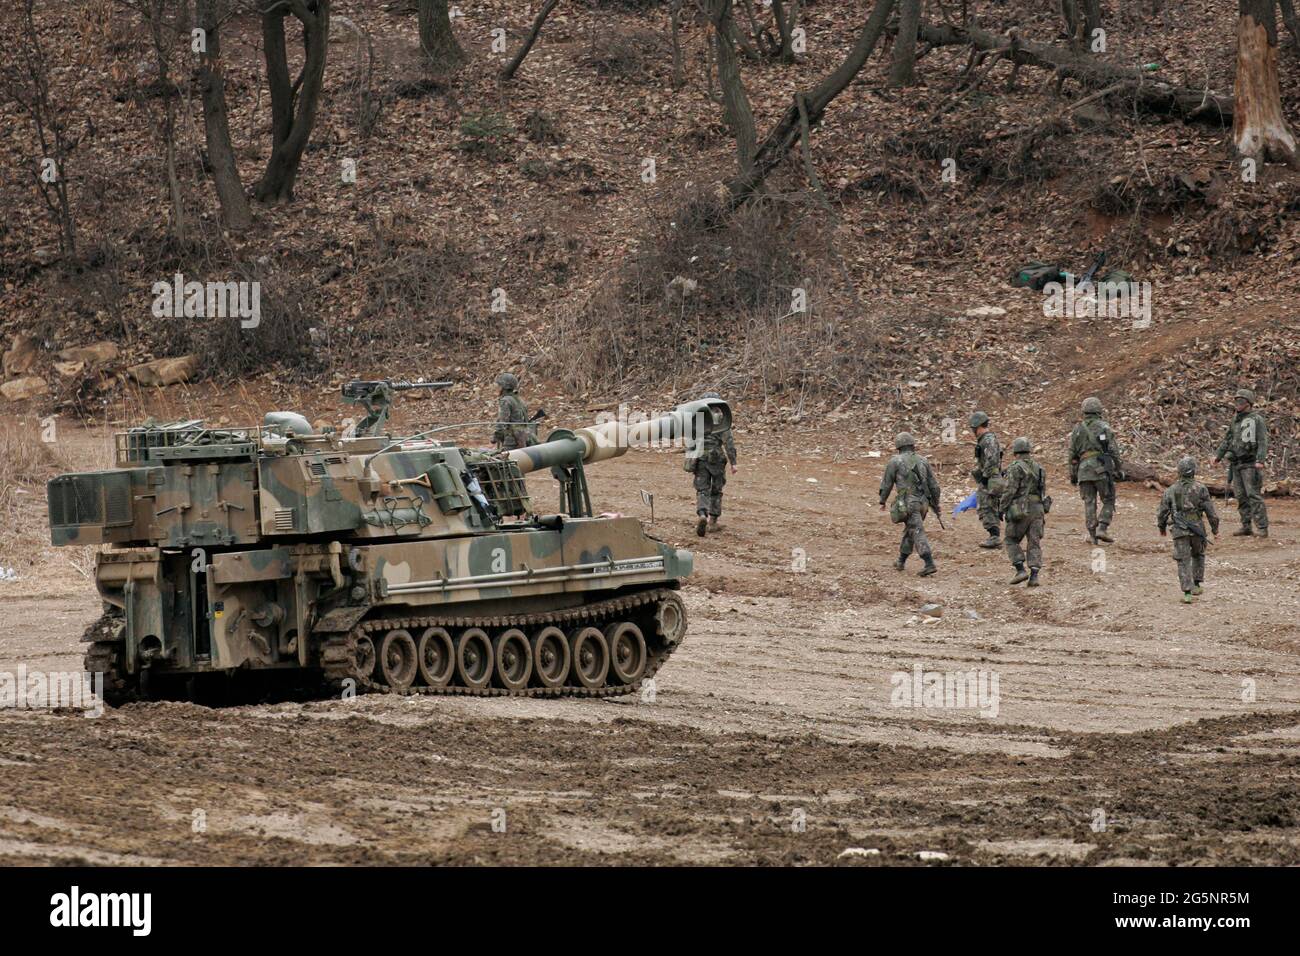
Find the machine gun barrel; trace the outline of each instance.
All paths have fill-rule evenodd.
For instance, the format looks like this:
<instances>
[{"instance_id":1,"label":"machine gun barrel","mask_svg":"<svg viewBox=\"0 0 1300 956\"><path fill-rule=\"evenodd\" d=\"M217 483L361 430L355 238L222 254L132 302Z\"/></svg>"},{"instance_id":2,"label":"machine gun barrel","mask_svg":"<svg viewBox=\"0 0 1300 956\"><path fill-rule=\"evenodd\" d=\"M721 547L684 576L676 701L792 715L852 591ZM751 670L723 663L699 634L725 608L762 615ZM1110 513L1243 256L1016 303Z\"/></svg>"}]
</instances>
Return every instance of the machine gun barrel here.
<instances>
[{"instance_id":1,"label":"machine gun barrel","mask_svg":"<svg viewBox=\"0 0 1300 956\"><path fill-rule=\"evenodd\" d=\"M394 391L401 391L422 388L442 388L449 387L455 383L448 381L426 382L418 382L383 380L364 381L360 380L355 380L345 383L342 387L342 396L346 399L358 399L371 396L375 392L382 387Z\"/></svg>"},{"instance_id":2,"label":"machine gun barrel","mask_svg":"<svg viewBox=\"0 0 1300 956\"><path fill-rule=\"evenodd\" d=\"M690 447L703 440L706 434L731 428L731 410L723 399L703 399L685 403L663 416L631 423L621 419L571 431L563 430L554 433L548 442L512 450L506 454L524 474L543 468L601 461L623 455L630 447L653 448L677 442Z\"/></svg>"}]
</instances>

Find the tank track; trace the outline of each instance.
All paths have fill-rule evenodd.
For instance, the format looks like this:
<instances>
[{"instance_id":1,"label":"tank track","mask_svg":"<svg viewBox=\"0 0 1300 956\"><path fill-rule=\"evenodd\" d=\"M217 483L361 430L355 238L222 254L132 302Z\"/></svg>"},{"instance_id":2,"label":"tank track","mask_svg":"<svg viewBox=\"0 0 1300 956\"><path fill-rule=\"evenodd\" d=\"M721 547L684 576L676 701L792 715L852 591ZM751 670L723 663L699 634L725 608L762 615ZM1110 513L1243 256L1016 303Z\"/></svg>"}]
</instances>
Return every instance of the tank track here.
<instances>
[{"instance_id":1,"label":"tank track","mask_svg":"<svg viewBox=\"0 0 1300 956\"><path fill-rule=\"evenodd\" d=\"M601 601L574 608L533 614L484 617L456 616L378 617L361 622L349 633L330 637L321 646L320 661L325 680L336 689L346 680L355 681L357 692L450 696L548 698L567 697L609 698L634 693L652 677L680 644L686 630L686 610L680 598L673 589L656 589ZM531 686L515 690L494 686L480 688L451 684L437 688L416 683L403 687L391 687L370 676L357 673L356 647L359 636L380 637L389 630L440 627L450 630L469 628L531 628L553 625L558 627L609 624L623 620L638 623L646 641L646 670L640 679L630 684L607 684L594 688L568 683L558 687ZM665 604L680 622L675 640L665 639L659 622L663 619Z\"/></svg>"}]
</instances>

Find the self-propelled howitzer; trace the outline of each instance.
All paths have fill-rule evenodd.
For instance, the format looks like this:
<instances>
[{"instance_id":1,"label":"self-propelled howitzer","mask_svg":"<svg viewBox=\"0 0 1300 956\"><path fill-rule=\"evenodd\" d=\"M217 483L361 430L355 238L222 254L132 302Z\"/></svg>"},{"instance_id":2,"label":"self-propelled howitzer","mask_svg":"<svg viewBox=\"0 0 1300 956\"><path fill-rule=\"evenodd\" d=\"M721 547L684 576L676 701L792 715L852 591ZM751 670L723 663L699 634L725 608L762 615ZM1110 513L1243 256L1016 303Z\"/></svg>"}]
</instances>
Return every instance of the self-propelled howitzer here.
<instances>
[{"instance_id":1,"label":"self-propelled howitzer","mask_svg":"<svg viewBox=\"0 0 1300 956\"><path fill-rule=\"evenodd\" d=\"M141 427L117 435L115 468L56 477L48 485L50 531L55 545L99 545L95 579L107 612L87 633L86 670L103 672L110 701L161 695L192 697L237 675L338 690L498 695L605 696L630 693L653 675L684 637L687 614L676 591L692 569L693 555L649 537L635 518L593 516L583 467L641 446L694 442L731 420L726 402L714 399L685 404L659 418L631 426L618 422L551 434L544 443L498 455L438 439L449 426L408 438L317 434L298 414L270 413L260 427L209 429L196 422ZM560 508L544 514L529 496L523 475L548 466L560 483Z\"/></svg>"}]
</instances>

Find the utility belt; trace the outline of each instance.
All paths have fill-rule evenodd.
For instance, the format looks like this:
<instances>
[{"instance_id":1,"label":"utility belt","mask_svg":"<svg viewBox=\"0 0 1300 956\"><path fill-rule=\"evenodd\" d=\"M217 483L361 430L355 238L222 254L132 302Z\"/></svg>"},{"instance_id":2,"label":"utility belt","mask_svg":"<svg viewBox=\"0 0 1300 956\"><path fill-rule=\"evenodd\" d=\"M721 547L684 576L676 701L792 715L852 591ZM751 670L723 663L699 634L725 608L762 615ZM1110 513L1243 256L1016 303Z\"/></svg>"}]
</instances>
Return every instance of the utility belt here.
<instances>
[{"instance_id":1,"label":"utility belt","mask_svg":"<svg viewBox=\"0 0 1300 956\"><path fill-rule=\"evenodd\" d=\"M1252 456L1238 460L1236 459L1229 461L1229 470L1247 466L1254 466L1256 463L1256 459L1252 454Z\"/></svg>"}]
</instances>

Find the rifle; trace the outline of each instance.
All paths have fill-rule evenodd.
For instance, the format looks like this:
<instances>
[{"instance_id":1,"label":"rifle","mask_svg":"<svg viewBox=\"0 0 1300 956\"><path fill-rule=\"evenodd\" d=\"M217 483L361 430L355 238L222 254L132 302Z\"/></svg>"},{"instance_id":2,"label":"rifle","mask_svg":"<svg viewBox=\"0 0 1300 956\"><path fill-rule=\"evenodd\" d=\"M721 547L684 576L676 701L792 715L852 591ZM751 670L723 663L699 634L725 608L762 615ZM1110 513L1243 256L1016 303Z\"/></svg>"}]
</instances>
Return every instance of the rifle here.
<instances>
[{"instance_id":1,"label":"rifle","mask_svg":"<svg viewBox=\"0 0 1300 956\"><path fill-rule=\"evenodd\" d=\"M357 425L355 433L359 436L378 433L387 419L393 392L429 388L447 388L455 383L448 381L418 382L383 380L352 380L341 386L342 399L349 404L361 404L367 411L366 417Z\"/></svg>"},{"instance_id":2,"label":"rifle","mask_svg":"<svg viewBox=\"0 0 1300 956\"><path fill-rule=\"evenodd\" d=\"M1092 281L1093 277L1101 266L1104 264L1107 258L1107 253L1104 249L1098 256L1092 265L1085 273L1076 284L1076 287Z\"/></svg>"}]
</instances>

